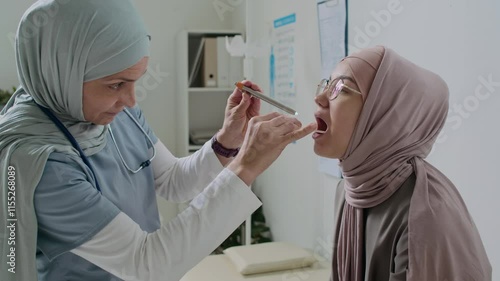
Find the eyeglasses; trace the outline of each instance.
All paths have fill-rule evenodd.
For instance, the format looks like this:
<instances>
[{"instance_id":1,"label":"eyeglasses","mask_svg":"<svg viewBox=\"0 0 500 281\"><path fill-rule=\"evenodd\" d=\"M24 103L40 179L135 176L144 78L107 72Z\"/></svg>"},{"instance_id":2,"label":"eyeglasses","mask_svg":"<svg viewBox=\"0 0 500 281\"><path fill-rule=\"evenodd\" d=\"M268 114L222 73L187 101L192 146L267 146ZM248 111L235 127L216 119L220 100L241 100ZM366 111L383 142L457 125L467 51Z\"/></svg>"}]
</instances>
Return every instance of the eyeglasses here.
<instances>
[{"instance_id":1,"label":"eyeglasses","mask_svg":"<svg viewBox=\"0 0 500 281\"><path fill-rule=\"evenodd\" d=\"M318 85L316 93L316 97L326 92L327 97L330 101L336 99L342 90L343 91L349 91L353 93L360 94L361 96L361 92L350 87L345 84L344 79L340 78L336 78L336 79L330 81L330 79L322 79L320 83Z\"/></svg>"}]
</instances>

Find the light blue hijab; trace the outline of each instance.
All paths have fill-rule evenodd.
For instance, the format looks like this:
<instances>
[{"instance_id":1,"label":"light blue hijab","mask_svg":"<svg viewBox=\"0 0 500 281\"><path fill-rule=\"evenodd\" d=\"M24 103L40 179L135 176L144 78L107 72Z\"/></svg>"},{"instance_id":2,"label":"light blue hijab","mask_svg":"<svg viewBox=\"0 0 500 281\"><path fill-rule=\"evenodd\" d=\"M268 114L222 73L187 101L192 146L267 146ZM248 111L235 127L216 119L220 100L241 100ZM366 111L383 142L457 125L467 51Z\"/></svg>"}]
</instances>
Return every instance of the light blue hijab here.
<instances>
[{"instance_id":1,"label":"light blue hijab","mask_svg":"<svg viewBox=\"0 0 500 281\"><path fill-rule=\"evenodd\" d=\"M42 174L50 152L63 152L76 159L80 159L80 155L48 117L38 108L34 102L49 109L61 120L78 142L85 154L89 156L98 152L106 145L107 127L90 123L84 119L82 104L82 93L83 83L115 74L132 66L145 56L149 56L149 37L143 22L131 0L40 0L28 9L22 17L16 37L16 50L17 70L21 85L0 114L0 165L1 199L0 220L5 224L16 226L8 228L3 224L0 229L0 261L2 269L0 280L37 280L36 258L37 224L33 203L33 194ZM15 205L15 211L8 212L7 206ZM14 263L11 252L15 252L15 269L12 270ZM3 270L7 264L8 272Z\"/></svg>"}]
</instances>

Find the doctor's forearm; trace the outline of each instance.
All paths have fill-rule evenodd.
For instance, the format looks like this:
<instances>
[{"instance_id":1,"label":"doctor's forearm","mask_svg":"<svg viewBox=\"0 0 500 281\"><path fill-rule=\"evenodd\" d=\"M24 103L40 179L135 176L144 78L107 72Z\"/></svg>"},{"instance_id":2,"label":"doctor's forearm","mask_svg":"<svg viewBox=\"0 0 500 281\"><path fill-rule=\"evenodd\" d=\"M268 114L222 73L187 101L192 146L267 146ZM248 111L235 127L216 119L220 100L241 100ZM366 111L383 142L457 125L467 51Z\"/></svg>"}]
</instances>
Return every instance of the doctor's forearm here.
<instances>
[{"instance_id":1,"label":"doctor's forearm","mask_svg":"<svg viewBox=\"0 0 500 281\"><path fill-rule=\"evenodd\" d=\"M206 188L211 181L216 178L223 168L209 144L206 144L192 156L178 159L174 157L162 143L158 142L155 146L157 150L157 156L152 163L154 175L156 192L165 199L176 202L184 202L190 200Z\"/></svg>"},{"instance_id":2,"label":"doctor's forearm","mask_svg":"<svg viewBox=\"0 0 500 281\"><path fill-rule=\"evenodd\" d=\"M97 265L120 278L127 280L160 280L177 281L188 271L214 250L219 245L252 213L260 206L260 202L248 187L235 175L230 171L226 169L199 195L195 198L187 209L174 219L153 233L148 234L140 229L138 225L122 212L115 219L89 241L71 251Z\"/></svg>"}]
</instances>

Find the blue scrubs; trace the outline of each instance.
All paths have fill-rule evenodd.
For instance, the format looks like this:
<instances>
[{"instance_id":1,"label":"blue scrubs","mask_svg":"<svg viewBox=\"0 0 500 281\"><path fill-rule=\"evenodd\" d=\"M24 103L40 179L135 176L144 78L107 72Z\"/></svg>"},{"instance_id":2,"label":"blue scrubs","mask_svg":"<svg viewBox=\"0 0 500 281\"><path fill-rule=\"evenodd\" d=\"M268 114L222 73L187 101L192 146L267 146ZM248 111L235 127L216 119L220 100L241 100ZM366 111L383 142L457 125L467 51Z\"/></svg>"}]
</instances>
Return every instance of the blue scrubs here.
<instances>
[{"instance_id":1,"label":"blue scrubs","mask_svg":"<svg viewBox=\"0 0 500 281\"><path fill-rule=\"evenodd\" d=\"M156 200L153 172L150 165L136 174L130 173L122 163L113 142L108 134L106 146L99 152L89 157L102 191L102 195L96 190L92 173L80 158L60 153L52 153L47 161L43 175L35 191L34 202L38 225L37 256L38 278L43 281L70 280L74 281L85 280L101 281L120 280L104 270L69 251L81 245L89 240L104 227L121 211L133 219L145 232L153 232L160 227L160 223ZM151 146L146 137L128 115L121 111L111 124L116 141L124 159L131 169L135 169L152 155ZM154 144L158 139L147 124L139 108L135 107L129 110L150 137Z\"/></svg>"}]
</instances>

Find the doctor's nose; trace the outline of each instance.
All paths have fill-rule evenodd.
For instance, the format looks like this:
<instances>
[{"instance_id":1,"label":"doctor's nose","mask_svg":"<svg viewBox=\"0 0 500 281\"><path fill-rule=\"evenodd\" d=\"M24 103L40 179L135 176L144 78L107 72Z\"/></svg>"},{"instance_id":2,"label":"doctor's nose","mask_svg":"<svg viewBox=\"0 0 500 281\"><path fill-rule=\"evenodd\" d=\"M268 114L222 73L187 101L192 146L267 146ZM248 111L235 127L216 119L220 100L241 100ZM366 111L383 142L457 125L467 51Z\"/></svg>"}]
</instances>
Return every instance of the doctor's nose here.
<instances>
[{"instance_id":1,"label":"doctor's nose","mask_svg":"<svg viewBox=\"0 0 500 281\"><path fill-rule=\"evenodd\" d=\"M120 98L120 102L126 106L130 108L134 106L135 106L136 102L135 93L135 86L132 84L130 84L122 94Z\"/></svg>"}]
</instances>

